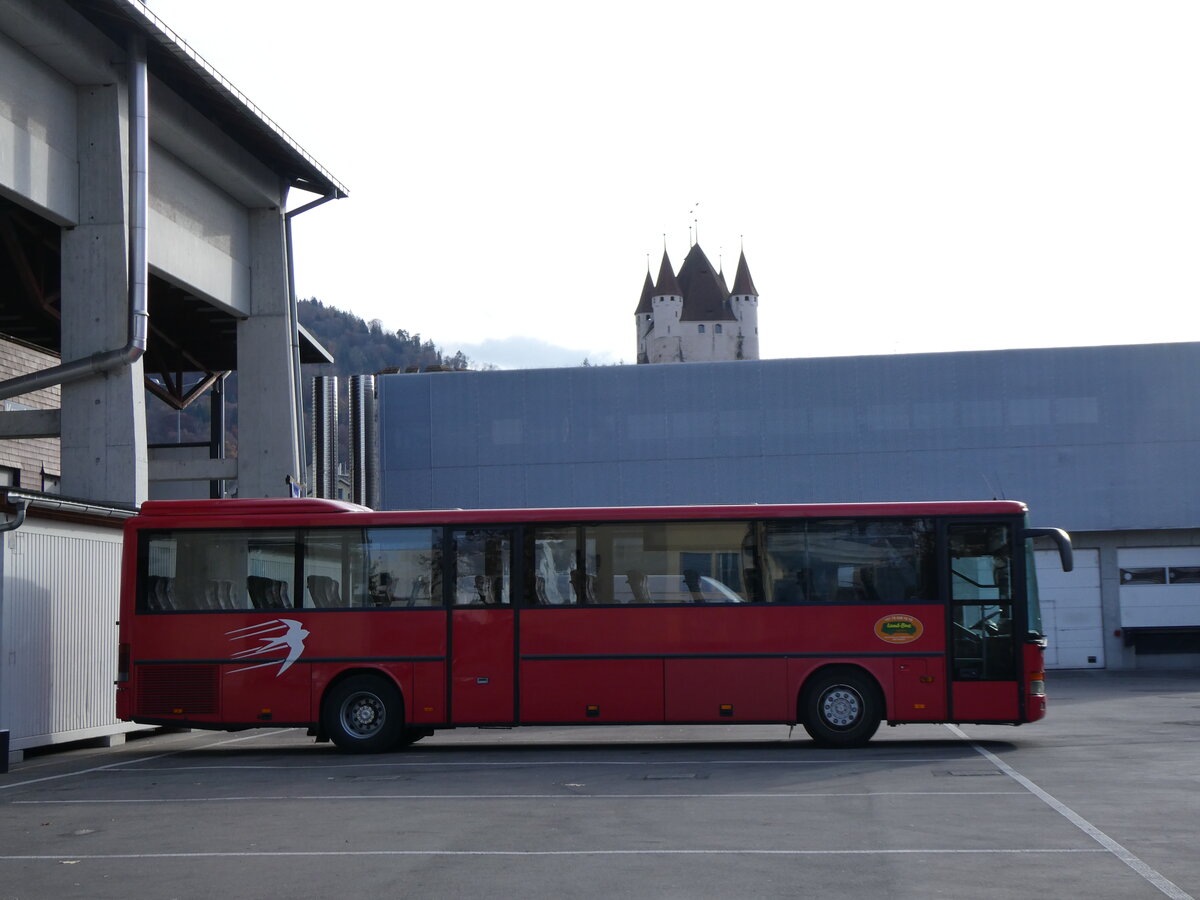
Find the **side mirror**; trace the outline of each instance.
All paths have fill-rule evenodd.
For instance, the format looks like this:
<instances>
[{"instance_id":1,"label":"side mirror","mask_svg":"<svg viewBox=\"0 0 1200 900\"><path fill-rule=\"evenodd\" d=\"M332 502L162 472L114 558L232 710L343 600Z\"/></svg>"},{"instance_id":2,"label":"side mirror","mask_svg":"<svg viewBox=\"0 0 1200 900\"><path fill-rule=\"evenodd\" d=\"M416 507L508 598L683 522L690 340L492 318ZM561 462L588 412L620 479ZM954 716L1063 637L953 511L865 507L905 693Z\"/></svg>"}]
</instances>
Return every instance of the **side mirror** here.
<instances>
[{"instance_id":1,"label":"side mirror","mask_svg":"<svg viewBox=\"0 0 1200 900\"><path fill-rule=\"evenodd\" d=\"M1055 541L1060 557L1063 572L1069 572L1073 570L1073 551L1070 537L1067 532L1059 528L1041 527L1043 528L1025 528L1024 533L1026 538L1048 537Z\"/></svg>"}]
</instances>

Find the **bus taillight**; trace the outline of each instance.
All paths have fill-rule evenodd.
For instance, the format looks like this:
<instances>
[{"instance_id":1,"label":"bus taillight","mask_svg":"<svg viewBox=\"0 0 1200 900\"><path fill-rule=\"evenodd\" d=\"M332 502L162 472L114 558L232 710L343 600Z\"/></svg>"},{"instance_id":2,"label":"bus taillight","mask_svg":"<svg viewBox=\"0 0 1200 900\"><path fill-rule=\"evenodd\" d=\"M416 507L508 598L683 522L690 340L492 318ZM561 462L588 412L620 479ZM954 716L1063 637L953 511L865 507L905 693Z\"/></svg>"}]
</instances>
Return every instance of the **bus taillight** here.
<instances>
[{"instance_id":1,"label":"bus taillight","mask_svg":"<svg viewBox=\"0 0 1200 900\"><path fill-rule=\"evenodd\" d=\"M1029 691L1030 695L1035 696L1045 696L1045 677L1044 672L1031 672L1028 677Z\"/></svg>"},{"instance_id":2,"label":"bus taillight","mask_svg":"<svg viewBox=\"0 0 1200 900\"><path fill-rule=\"evenodd\" d=\"M118 650L117 671L116 682L118 684L127 682L129 678L130 658L130 645L127 643L120 643Z\"/></svg>"}]
</instances>

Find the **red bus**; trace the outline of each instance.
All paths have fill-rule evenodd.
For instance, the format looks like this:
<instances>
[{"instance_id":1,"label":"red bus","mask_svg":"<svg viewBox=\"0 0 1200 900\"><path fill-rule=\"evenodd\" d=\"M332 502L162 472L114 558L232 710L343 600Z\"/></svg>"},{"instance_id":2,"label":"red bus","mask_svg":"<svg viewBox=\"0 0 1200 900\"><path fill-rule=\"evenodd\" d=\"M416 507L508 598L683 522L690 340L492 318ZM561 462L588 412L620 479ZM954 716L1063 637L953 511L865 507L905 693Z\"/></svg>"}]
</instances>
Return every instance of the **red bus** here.
<instances>
[{"instance_id":1,"label":"red bus","mask_svg":"<svg viewBox=\"0 0 1200 900\"><path fill-rule=\"evenodd\" d=\"M1043 640L1032 559L1033 538L1052 537L1070 568L1070 543L1065 531L1027 528L1025 504L1009 501L864 504L377 512L332 500L148 501L125 526L117 710L119 718L142 723L230 730L267 726L300 726L348 751L377 752L414 741L441 728L514 725L800 723L819 744L854 747L871 739L881 721L1021 724L1044 716Z\"/></svg>"}]
</instances>

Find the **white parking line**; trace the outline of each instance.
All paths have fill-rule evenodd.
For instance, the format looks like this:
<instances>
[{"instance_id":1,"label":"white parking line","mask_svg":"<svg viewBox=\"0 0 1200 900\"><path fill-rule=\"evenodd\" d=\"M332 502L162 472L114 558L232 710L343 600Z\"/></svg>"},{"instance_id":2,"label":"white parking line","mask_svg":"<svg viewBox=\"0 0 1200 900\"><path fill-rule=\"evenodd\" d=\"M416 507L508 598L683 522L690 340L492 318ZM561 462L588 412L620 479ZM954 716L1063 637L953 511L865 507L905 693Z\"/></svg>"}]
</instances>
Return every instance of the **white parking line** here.
<instances>
[{"instance_id":1,"label":"white parking line","mask_svg":"<svg viewBox=\"0 0 1200 900\"><path fill-rule=\"evenodd\" d=\"M801 857L824 856L958 855L1040 855L1105 853L1102 848L1075 848L951 849L929 848L889 849L840 849L828 850L766 849L626 849L604 850L404 850L352 851L231 851L125 854L0 855L0 861L52 861L71 862L89 860L131 860L300 857L582 857L597 856L782 856Z\"/></svg>"},{"instance_id":2,"label":"white parking line","mask_svg":"<svg viewBox=\"0 0 1200 900\"><path fill-rule=\"evenodd\" d=\"M250 740L264 736L261 732L251 735L219 741L196 748L187 748L110 764L106 765L68 772L0 785L0 790L7 790L13 788L51 781L60 780L90 773L111 771L176 755L180 753L190 752ZM132 771L153 771L136 769Z\"/></svg>"},{"instance_id":3,"label":"white parking line","mask_svg":"<svg viewBox=\"0 0 1200 900\"><path fill-rule=\"evenodd\" d=\"M1177 900L1194 900L1194 898L1112 838L993 754L978 744L955 725L946 725L949 729L1000 770L1040 799L1115 856L1167 896Z\"/></svg>"},{"instance_id":4,"label":"white parking line","mask_svg":"<svg viewBox=\"0 0 1200 900\"><path fill-rule=\"evenodd\" d=\"M573 791L557 793L487 794L382 794L360 795L264 795L164 798L14 800L10 805L48 806L55 805L189 804L223 802L227 803L281 801L303 802L356 801L370 802L403 800L407 801L492 800L602 800L615 799L628 800L649 799L660 800L781 799L794 800L801 799L915 797L962 797L1001 796L1028 798L1029 792L1021 790L987 792L982 791L922 792L732 793L688 794L646 793L642 794L620 793L584 793Z\"/></svg>"},{"instance_id":5,"label":"white parking line","mask_svg":"<svg viewBox=\"0 0 1200 900\"><path fill-rule=\"evenodd\" d=\"M164 772L246 770L285 771L318 770L330 772L359 769L436 769L457 768L490 769L543 768L554 766L623 767L638 767L777 766L834 765L844 767L847 762L893 765L900 764L952 764L974 761L962 756L926 758L877 758L868 756L836 759L781 759L775 760L729 759L634 760L572 759L567 760L551 759L499 762L478 761L466 762L447 762L432 756L419 761L372 763L345 763L331 761L317 764L289 765L231 764L195 766L162 766L135 768L129 763L119 770L123 773L159 774Z\"/></svg>"}]
</instances>

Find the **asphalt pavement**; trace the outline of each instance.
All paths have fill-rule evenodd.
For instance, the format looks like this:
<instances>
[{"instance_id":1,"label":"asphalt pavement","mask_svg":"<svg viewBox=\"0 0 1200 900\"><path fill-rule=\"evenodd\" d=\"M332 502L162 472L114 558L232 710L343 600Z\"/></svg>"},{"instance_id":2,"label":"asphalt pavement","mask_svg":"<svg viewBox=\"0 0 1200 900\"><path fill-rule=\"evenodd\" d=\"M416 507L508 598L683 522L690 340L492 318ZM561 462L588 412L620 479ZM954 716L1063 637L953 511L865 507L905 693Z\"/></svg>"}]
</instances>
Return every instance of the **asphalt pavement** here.
<instances>
[{"instance_id":1,"label":"asphalt pavement","mask_svg":"<svg viewBox=\"0 0 1200 900\"><path fill-rule=\"evenodd\" d=\"M30 755L0 778L0 898L255 897L774 897L1139 898L1200 896L1200 673L1127 673L1049 672L1050 714L1042 722L1019 727L885 726L865 749L817 749L799 729L771 726L471 729L441 733L394 754L351 757L295 731L155 732L112 748L81 747Z\"/></svg>"}]
</instances>

